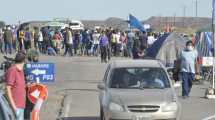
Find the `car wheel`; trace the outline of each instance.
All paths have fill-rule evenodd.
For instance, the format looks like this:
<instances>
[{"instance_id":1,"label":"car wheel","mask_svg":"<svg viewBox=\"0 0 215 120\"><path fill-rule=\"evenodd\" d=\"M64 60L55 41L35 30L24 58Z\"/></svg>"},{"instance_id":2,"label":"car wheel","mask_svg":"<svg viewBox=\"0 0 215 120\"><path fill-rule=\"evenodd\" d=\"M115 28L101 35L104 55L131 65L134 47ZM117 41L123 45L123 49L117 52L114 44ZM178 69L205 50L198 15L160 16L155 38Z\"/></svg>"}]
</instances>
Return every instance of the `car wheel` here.
<instances>
[{"instance_id":1,"label":"car wheel","mask_svg":"<svg viewBox=\"0 0 215 120\"><path fill-rule=\"evenodd\" d=\"M102 106L100 109L100 120L105 120L104 112L103 111Z\"/></svg>"}]
</instances>

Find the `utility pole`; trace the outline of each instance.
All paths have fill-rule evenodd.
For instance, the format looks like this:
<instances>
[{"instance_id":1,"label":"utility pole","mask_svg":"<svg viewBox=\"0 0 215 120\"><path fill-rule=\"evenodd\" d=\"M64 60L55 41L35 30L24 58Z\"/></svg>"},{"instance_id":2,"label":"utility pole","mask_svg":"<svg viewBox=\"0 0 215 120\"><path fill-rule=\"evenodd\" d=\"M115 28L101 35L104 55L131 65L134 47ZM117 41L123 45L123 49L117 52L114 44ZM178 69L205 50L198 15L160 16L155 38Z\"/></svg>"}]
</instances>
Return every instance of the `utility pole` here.
<instances>
[{"instance_id":1,"label":"utility pole","mask_svg":"<svg viewBox=\"0 0 215 120\"><path fill-rule=\"evenodd\" d=\"M195 27L199 26L198 25L198 0L195 0Z\"/></svg>"},{"instance_id":2,"label":"utility pole","mask_svg":"<svg viewBox=\"0 0 215 120\"><path fill-rule=\"evenodd\" d=\"M198 15L198 0L196 0L195 3L195 9L196 7L195 12L196 16L195 16L197 19Z\"/></svg>"},{"instance_id":3,"label":"utility pole","mask_svg":"<svg viewBox=\"0 0 215 120\"><path fill-rule=\"evenodd\" d=\"M173 21L173 25L175 28L176 22L176 13L174 13Z\"/></svg>"},{"instance_id":4,"label":"utility pole","mask_svg":"<svg viewBox=\"0 0 215 120\"><path fill-rule=\"evenodd\" d=\"M185 27L185 23L186 13L186 6L184 4L183 9L183 27Z\"/></svg>"}]
</instances>

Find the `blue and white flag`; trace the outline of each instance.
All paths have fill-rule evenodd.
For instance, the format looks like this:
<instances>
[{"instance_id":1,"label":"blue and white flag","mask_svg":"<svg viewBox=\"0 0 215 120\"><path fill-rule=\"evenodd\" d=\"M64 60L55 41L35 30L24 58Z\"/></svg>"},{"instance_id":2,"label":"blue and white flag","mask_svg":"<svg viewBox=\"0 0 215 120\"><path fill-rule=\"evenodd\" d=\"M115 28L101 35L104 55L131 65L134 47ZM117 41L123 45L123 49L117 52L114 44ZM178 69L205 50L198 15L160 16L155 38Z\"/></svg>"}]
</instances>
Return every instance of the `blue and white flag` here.
<instances>
[{"instance_id":1,"label":"blue and white flag","mask_svg":"<svg viewBox=\"0 0 215 120\"><path fill-rule=\"evenodd\" d=\"M142 24L137 18L130 14L129 16L129 20L130 26L138 29L143 32L145 31L145 29Z\"/></svg>"}]
</instances>

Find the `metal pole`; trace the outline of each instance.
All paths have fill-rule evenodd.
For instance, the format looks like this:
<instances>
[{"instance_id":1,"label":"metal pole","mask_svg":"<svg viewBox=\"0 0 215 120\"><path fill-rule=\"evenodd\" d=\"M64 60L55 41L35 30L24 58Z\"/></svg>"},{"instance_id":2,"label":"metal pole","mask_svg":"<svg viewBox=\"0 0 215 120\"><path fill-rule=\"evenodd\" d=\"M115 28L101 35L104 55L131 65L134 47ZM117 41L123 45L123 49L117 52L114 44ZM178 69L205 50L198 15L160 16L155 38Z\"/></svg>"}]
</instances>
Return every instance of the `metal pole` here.
<instances>
[{"instance_id":1,"label":"metal pole","mask_svg":"<svg viewBox=\"0 0 215 120\"><path fill-rule=\"evenodd\" d=\"M195 27L199 26L198 25L198 17L197 19L198 15L198 0L196 0L195 3Z\"/></svg>"},{"instance_id":2,"label":"metal pole","mask_svg":"<svg viewBox=\"0 0 215 120\"><path fill-rule=\"evenodd\" d=\"M213 47L213 84L212 88L215 89L215 73L214 75L215 71L215 48L214 50L215 46L215 41L214 37L215 39L214 32L215 34L214 28L214 24L212 24L212 33Z\"/></svg>"},{"instance_id":3,"label":"metal pole","mask_svg":"<svg viewBox=\"0 0 215 120\"><path fill-rule=\"evenodd\" d=\"M215 36L214 36L215 30L214 30L214 10L215 10L214 5L213 5L213 11L212 11L212 40L213 40L213 86L212 87L213 89L215 89L215 74L214 73L215 73L215 58L214 57L215 57L215 39L214 40ZM213 3L214 4L214 3Z\"/></svg>"},{"instance_id":4,"label":"metal pole","mask_svg":"<svg viewBox=\"0 0 215 120\"><path fill-rule=\"evenodd\" d=\"M183 27L185 27L185 23L186 13L186 6L184 4L183 9Z\"/></svg>"},{"instance_id":5,"label":"metal pole","mask_svg":"<svg viewBox=\"0 0 215 120\"><path fill-rule=\"evenodd\" d=\"M198 0L196 0L196 5L195 3L196 11L196 19L198 16Z\"/></svg>"}]
</instances>

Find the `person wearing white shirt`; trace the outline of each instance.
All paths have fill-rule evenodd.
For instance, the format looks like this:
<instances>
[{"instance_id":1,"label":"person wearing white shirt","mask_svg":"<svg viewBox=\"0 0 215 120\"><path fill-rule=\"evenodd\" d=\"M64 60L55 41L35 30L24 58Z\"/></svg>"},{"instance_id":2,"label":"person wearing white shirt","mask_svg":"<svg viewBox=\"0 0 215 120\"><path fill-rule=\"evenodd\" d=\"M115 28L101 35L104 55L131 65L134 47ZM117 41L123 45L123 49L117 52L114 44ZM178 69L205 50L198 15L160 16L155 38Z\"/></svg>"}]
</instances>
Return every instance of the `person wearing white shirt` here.
<instances>
[{"instance_id":1,"label":"person wearing white shirt","mask_svg":"<svg viewBox=\"0 0 215 120\"><path fill-rule=\"evenodd\" d=\"M117 34L115 34L117 46L116 54L118 57L121 50L122 42L120 41L120 37L121 35L119 31Z\"/></svg>"},{"instance_id":2,"label":"person wearing white shirt","mask_svg":"<svg viewBox=\"0 0 215 120\"><path fill-rule=\"evenodd\" d=\"M98 49L99 41L101 34L96 31L95 31L93 35L93 55L98 56Z\"/></svg>"},{"instance_id":3,"label":"person wearing white shirt","mask_svg":"<svg viewBox=\"0 0 215 120\"><path fill-rule=\"evenodd\" d=\"M38 43L39 51L42 52L43 46L43 35L41 31L39 31L39 36Z\"/></svg>"},{"instance_id":4,"label":"person wearing white shirt","mask_svg":"<svg viewBox=\"0 0 215 120\"><path fill-rule=\"evenodd\" d=\"M150 35L149 37L148 35L148 43L147 41L148 45L149 46L150 46L157 40L153 37L155 36Z\"/></svg>"}]
</instances>

